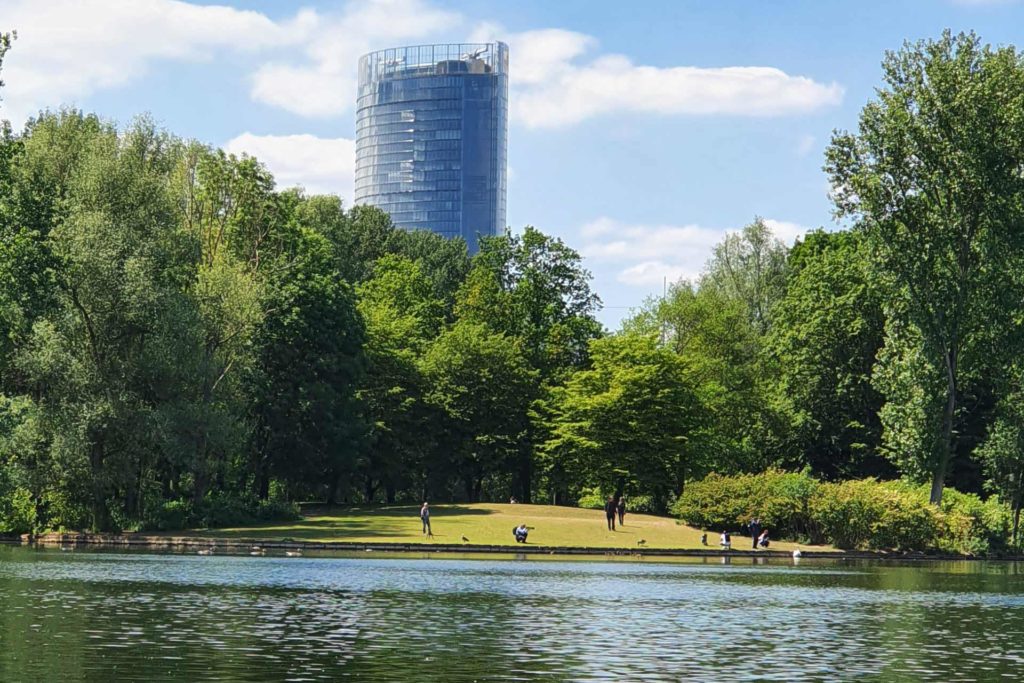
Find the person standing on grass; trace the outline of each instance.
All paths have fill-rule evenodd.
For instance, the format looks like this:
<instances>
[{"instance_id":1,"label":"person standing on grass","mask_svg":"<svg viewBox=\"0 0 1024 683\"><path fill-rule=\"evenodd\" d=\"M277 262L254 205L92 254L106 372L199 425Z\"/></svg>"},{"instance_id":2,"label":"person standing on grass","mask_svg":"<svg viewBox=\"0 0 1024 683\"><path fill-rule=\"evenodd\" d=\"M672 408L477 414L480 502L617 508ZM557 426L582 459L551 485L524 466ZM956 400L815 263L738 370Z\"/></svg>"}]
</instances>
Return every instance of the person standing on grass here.
<instances>
[{"instance_id":1,"label":"person standing on grass","mask_svg":"<svg viewBox=\"0 0 1024 683\"><path fill-rule=\"evenodd\" d=\"M755 517L749 524L749 529L752 540L752 547L755 551L758 546L758 538L763 528L758 518Z\"/></svg>"},{"instance_id":2,"label":"person standing on grass","mask_svg":"<svg viewBox=\"0 0 1024 683\"><path fill-rule=\"evenodd\" d=\"M429 503L425 501L422 506L420 512L420 516L423 528L423 534L432 537L432 533L430 521Z\"/></svg>"},{"instance_id":3,"label":"person standing on grass","mask_svg":"<svg viewBox=\"0 0 1024 683\"><path fill-rule=\"evenodd\" d=\"M605 509L608 530L615 531L615 519L617 507L617 502L614 497L609 497L606 502Z\"/></svg>"},{"instance_id":4,"label":"person standing on grass","mask_svg":"<svg viewBox=\"0 0 1024 683\"><path fill-rule=\"evenodd\" d=\"M626 507L624 496L619 498L616 508L618 519L619 526L624 526L624 518Z\"/></svg>"}]
</instances>

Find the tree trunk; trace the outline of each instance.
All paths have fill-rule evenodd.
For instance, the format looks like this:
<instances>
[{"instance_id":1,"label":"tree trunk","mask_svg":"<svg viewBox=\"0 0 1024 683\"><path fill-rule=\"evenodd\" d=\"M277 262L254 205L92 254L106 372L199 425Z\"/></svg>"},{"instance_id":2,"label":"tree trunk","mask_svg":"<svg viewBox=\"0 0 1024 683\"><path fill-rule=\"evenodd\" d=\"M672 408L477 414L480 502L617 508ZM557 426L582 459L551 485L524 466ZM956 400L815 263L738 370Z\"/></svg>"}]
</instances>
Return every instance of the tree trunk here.
<instances>
[{"instance_id":1,"label":"tree trunk","mask_svg":"<svg viewBox=\"0 0 1024 683\"><path fill-rule=\"evenodd\" d=\"M102 473L104 457L104 450L102 441L96 440L90 450L90 463L92 478L92 499L91 503L92 531L106 531L109 522L107 512L105 488Z\"/></svg>"},{"instance_id":2,"label":"tree trunk","mask_svg":"<svg viewBox=\"0 0 1024 683\"><path fill-rule=\"evenodd\" d=\"M1013 510L1013 522L1011 542L1013 547L1016 548L1018 544L1018 534L1021 509L1020 501L1019 500L1015 502Z\"/></svg>"},{"instance_id":3,"label":"tree trunk","mask_svg":"<svg viewBox=\"0 0 1024 683\"><path fill-rule=\"evenodd\" d=\"M385 486L386 501L388 505L394 505L396 498L396 490L394 484L391 482L387 482Z\"/></svg>"},{"instance_id":4,"label":"tree trunk","mask_svg":"<svg viewBox=\"0 0 1024 683\"><path fill-rule=\"evenodd\" d=\"M531 496L532 462L528 453L521 456L518 475L519 479L519 493L520 495L519 502L526 504L532 503Z\"/></svg>"},{"instance_id":5,"label":"tree trunk","mask_svg":"<svg viewBox=\"0 0 1024 683\"><path fill-rule=\"evenodd\" d=\"M365 502L369 504L373 502L376 492L376 486L372 477L367 475L364 485L364 492Z\"/></svg>"},{"instance_id":6,"label":"tree trunk","mask_svg":"<svg viewBox=\"0 0 1024 683\"><path fill-rule=\"evenodd\" d=\"M953 450L953 422L955 414L957 394L956 373L957 360L955 352L951 351L946 353L947 396L943 414L939 449L939 459L933 474L930 496L930 503L937 506L941 503L944 486Z\"/></svg>"}]
</instances>

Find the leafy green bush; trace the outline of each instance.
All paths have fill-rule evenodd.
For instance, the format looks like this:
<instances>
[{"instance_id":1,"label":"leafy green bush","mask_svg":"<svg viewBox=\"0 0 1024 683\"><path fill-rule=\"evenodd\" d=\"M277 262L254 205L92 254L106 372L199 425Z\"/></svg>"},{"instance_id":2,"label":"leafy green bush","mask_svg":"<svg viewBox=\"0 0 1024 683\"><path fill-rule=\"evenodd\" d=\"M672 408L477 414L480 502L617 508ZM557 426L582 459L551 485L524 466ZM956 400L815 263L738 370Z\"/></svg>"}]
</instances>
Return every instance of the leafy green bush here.
<instances>
[{"instance_id":1,"label":"leafy green bush","mask_svg":"<svg viewBox=\"0 0 1024 683\"><path fill-rule=\"evenodd\" d=\"M1007 506L992 498L984 502L977 496L946 488L941 508L928 504L928 487L917 487L899 481L881 482L871 479L836 482L819 482L808 475L769 471L758 475L745 474L727 477L713 474L700 481L689 484L673 509L686 523L708 529L740 529L754 515L777 537L807 538L816 543L829 543L845 549L939 550L949 552L980 554L1005 549L1010 530L1010 514Z\"/></svg>"},{"instance_id":2,"label":"leafy green bush","mask_svg":"<svg viewBox=\"0 0 1024 683\"><path fill-rule=\"evenodd\" d=\"M584 489L577 503L578 507L588 509L603 509L605 504L606 498L597 487Z\"/></svg>"},{"instance_id":3,"label":"leafy green bush","mask_svg":"<svg viewBox=\"0 0 1024 683\"><path fill-rule=\"evenodd\" d=\"M736 530L749 518L749 512L758 496L757 484L754 475L746 475L724 476L712 473L702 480L687 484L672 511L690 525L706 529L723 530Z\"/></svg>"},{"instance_id":4,"label":"leafy green bush","mask_svg":"<svg viewBox=\"0 0 1024 683\"><path fill-rule=\"evenodd\" d=\"M1011 532L1012 524L1010 509L993 497L983 502L977 495L964 493L951 489L945 489L941 505L943 519L937 537L936 548L947 552L981 554L1006 549ZM928 487L923 487L920 494L928 496Z\"/></svg>"},{"instance_id":5,"label":"leafy green bush","mask_svg":"<svg viewBox=\"0 0 1024 683\"><path fill-rule=\"evenodd\" d=\"M189 500L176 500L164 502L149 514L143 527L148 530L170 531L196 527L211 528L241 526L267 521L290 521L300 518L300 512L297 504L278 499L260 500L239 497L224 493L211 493L206 496L200 504L194 507Z\"/></svg>"},{"instance_id":6,"label":"leafy green bush","mask_svg":"<svg viewBox=\"0 0 1024 683\"><path fill-rule=\"evenodd\" d=\"M710 474L702 480L688 484L673 507L673 512L689 524L707 529L722 530L739 530L754 517L759 517L763 525L777 535L788 536L806 536L813 525L809 516L808 503L819 483L807 474L770 470L764 473L729 476Z\"/></svg>"},{"instance_id":7,"label":"leafy green bush","mask_svg":"<svg viewBox=\"0 0 1024 683\"><path fill-rule=\"evenodd\" d=\"M298 504L278 499L270 498L272 499L259 501L256 508L255 513L256 518L261 521L291 521L299 519L301 516Z\"/></svg>"},{"instance_id":8,"label":"leafy green bush","mask_svg":"<svg viewBox=\"0 0 1024 683\"><path fill-rule=\"evenodd\" d=\"M25 534L34 531L36 524L36 509L30 491L19 487L0 494L0 534Z\"/></svg>"}]
</instances>

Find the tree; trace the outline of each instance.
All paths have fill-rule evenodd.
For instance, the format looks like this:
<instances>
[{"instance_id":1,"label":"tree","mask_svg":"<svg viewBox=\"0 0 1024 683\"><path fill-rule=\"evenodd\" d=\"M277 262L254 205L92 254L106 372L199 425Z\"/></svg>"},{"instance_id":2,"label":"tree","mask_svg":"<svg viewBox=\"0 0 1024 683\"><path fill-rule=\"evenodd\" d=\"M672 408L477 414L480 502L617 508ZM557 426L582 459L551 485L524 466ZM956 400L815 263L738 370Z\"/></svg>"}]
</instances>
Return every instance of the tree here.
<instances>
[{"instance_id":1,"label":"tree","mask_svg":"<svg viewBox=\"0 0 1024 683\"><path fill-rule=\"evenodd\" d=\"M776 379L773 385L775 398L785 409L802 464L810 465L814 472L830 478L843 478L890 475L889 463L879 455L881 432L879 413L884 400L872 382L872 372L884 335L883 293L872 283L864 237L861 232L810 233L791 250L787 267L788 275L785 295L774 307L773 324L765 342Z\"/></svg>"},{"instance_id":2,"label":"tree","mask_svg":"<svg viewBox=\"0 0 1024 683\"><path fill-rule=\"evenodd\" d=\"M516 340L490 330L484 324L460 321L440 335L426 352L422 365L429 389L426 399L444 415L440 450L448 454L464 485L466 499L472 502L480 500L486 481L503 476L511 476L530 445L527 440L528 421L527 408L535 398L537 374L525 361L523 351Z\"/></svg>"},{"instance_id":3,"label":"tree","mask_svg":"<svg viewBox=\"0 0 1024 683\"><path fill-rule=\"evenodd\" d=\"M594 315L601 302L589 287L590 273L583 268L581 256L561 241L528 226L520 237L510 234L482 239L480 249L458 294L455 313L459 319L485 324L492 330L518 340L526 362L537 371L540 382L545 385L559 383L571 370L587 365L589 341L601 336L602 330ZM531 502L534 473L532 449L524 449L521 454L514 488L519 501ZM543 437L531 434L530 443L539 443Z\"/></svg>"},{"instance_id":4,"label":"tree","mask_svg":"<svg viewBox=\"0 0 1024 683\"><path fill-rule=\"evenodd\" d=\"M774 235L762 218L756 216L754 221L739 232L730 234L714 247L713 254L701 279L701 288L714 289L726 298L743 302L751 321L762 335L770 326L773 305L782 297L785 286L785 269L787 249Z\"/></svg>"},{"instance_id":5,"label":"tree","mask_svg":"<svg viewBox=\"0 0 1024 683\"><path fill-rule=\"evenodd\" d=\"M1012 516L1012 542L1015 547L1018 543L1021 510L1024 503L1024 396L1020 382L1020 369L1015 367L1013 373L1017 380L1012 390L1000 404L997 416L991 425L986 440L976 451L982 461L986 478L986 488L1010 505Z\"/></svg>"},{"instance_id":6,"label":"tree","mask_svg":"<svg viewBox=\"0 0 1024 683\"><path fill-rule=\"evenodd\" d=\"M900 51L887 54L883 64L885 85L862 111L857 134L836 132L827 153L826 168L831 180L837 215L857 217L868 238L874 266L894 298L893 312L903 317L920 341L925 362L941 371L944 385L936 449L921 452L922 468L931 474L931 502L939 504L954 450L954 428L962 376L975 356L973 346L984 328L1004 320L1021 299L1019 286L1021 218L1024 177L1019 172L1024 154L1024 120L1018 114L1024 107L1024 65L1013 47L991 49L972 34L953 35L948 31L938 40L907 44ZM1001 348L1013 348L1008 330Z\"/></svg>"},{"instance_id":7,"label":"tree","mask_svg":"<svg viewBox=\"0 0 1024 683\"><path fill-rule=\"evenodd\" d=\"M577 485L597 485L605 489L653 496L663 510L671 495L678 495L683 489L687 475L688 439L705 419L685 363L678 355L663 347L651 335L623 334L591 342L592 368L576 371L563 388L554 388L548 409L550 437L542 448L546 458L561 467Z\"/></svg>"},{"instance_id":8,"label":"tree","mask_svg":"<svg viewBox=\"0 0 1024 683\"><path fill-rule=\"evenodd\" d=\"M664 346L678 355L687 369L700 403L713 418L695 428L689 435L689 475L698 477L707 472L760 471L772 463L767 458L766 424L770 422L761 358L762 340L744 302L728 296L718 288L706 287L697 288L686 281L671 286L666 297L650 300L641 312L624 323L624 330L628 333L656 336L664 340Z\"/></svg>"},{"instance_id":9,"label":"tree","mask_svg":"<svg viewBox=\"0 0 1024 683\"><path fill-rule=\"evenodd\" d=\"M443 324L444 306L435 296L434 287L419 263L400 256L387 255L375 264L373 277L358 287L359 309L366 326L367 372L359 394L366 407L371 427L370 440L362 469L365 485L364 492L367 502L372 501L378 485L383 485L388 503L394 502L397 491L415 481L423 483L424 461L435 439L431 418L436 415L425 399L427 384L420 367L423 354L439 333Z\"/></svg>"}]
</instances>

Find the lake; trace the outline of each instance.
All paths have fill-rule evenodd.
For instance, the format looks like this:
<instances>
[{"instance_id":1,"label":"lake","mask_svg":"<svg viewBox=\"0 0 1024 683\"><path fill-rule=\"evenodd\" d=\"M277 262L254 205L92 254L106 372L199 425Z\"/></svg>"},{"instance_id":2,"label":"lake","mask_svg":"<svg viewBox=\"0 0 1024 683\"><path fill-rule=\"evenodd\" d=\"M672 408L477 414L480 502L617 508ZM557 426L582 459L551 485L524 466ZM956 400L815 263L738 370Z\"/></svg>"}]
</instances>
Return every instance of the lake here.
<instances>
[{"instance_id":1,"label":"lake","mask_svg":"<svg viewBox=\"0 0 1024 683\"><path fill-rule=\"evenodd\" d=\"M868 562L732 560L728 565L715 558L675 562L461 559L410 557L263 557L43 550L0 545L0 681L179 681L350 680L409 681L613 680L849 680L920 681L1014 680L1024 676L1024 564L957 562L896 565Z\"/></svg>"}]
</instances>

